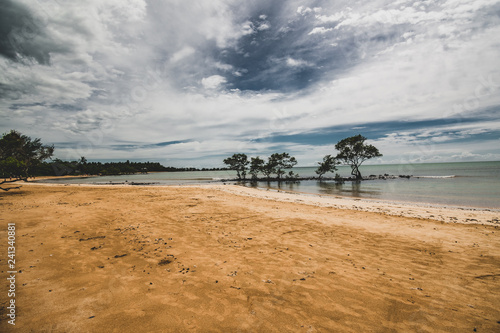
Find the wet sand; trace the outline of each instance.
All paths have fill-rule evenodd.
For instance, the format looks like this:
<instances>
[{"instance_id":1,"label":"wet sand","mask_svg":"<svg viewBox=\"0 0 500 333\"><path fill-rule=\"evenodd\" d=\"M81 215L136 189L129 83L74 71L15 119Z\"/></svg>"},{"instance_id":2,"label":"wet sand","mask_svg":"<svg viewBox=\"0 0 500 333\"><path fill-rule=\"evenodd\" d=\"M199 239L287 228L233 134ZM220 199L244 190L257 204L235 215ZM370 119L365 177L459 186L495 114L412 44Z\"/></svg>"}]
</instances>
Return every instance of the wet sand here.
<instances>
[{"instance_id":1,"label":"wet sand","mask_svg":"<svg viewBox=\"0 0 500 333\"><path fill-rule=\"evenodd\" d=\"M415 206L279 193L231 186L172 187L94 186L53 186L30 184L19 189L0 194L1 225L0 238L7 244L7 223L16 222L16 331L23 332L341 332L490 332L500 331L500 250L498 212ZM7 284L0 295L2 306L0 332L13 330L6 320ZM6 244L0 262L2 276L7 277Z\"/></svg>"}]
</instances>

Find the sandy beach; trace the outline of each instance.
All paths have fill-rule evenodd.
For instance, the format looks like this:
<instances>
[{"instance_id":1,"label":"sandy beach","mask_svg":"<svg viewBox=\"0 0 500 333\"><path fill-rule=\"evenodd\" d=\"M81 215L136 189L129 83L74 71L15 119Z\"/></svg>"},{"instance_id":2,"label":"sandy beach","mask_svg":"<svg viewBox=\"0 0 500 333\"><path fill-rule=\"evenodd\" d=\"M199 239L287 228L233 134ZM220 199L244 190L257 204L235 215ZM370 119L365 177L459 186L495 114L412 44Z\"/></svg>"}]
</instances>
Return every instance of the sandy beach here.
<instances>
[{"instance_id":1,"label":"sandy beach","mask_svg":"<svg viewBox=\"0 0 500 333\"><path fill-rule=\"evenodd\" d=\"M7 278L7 224L16 223L16 328L7 323L7 282L0 293L1 311L0 331L37 332L492 332L500 332L500 215L499 211L462 209L282 193L225 185L169 187L47 185L30 183L17 190L0 193L0 238L4 245L0 263L2 279Z\"/></svg>"}]
</instances>

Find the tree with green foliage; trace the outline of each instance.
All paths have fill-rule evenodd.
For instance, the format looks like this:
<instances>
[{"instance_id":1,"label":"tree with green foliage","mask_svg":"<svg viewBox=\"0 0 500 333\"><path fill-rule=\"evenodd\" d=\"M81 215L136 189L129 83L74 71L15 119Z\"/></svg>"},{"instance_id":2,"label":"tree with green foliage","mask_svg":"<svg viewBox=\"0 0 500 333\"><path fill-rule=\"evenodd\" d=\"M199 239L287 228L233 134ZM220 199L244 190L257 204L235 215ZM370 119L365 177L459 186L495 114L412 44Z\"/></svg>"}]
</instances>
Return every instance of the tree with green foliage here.
<instances>
[{"instance_id":1,"label":"tree with green foliage","mask_svg":"<svg viewBox=\"0 0 500 333\"><path fill-rule=\"evenodd\" d=\"M285 169L290 169L297 164L296 158L291 156L287 153L286 152L282 153L275 153L270 156L269 161L272 161L272 165L274 165L275 172L277 175L278 181L281 179L283 174L285 174L284 168Z\"/></svg>"},{"instance_id":2,"label":"tree with green foliage","mask_svg":"<svg viewBox=\"0 0 500 333\"><path fill-rule=\"evenodd\" d=\"M19 160L12 156L0 160L0 171L2 175L3 178L8 178L6 177L13 178L11 177L18 178L20 178L16 175L21 175L23 174L25 169L26 169L26 165L23 161L19 161Z\"/></svg>"},{"instance_id":3,"label":"tree with green foliage","mask_svg":"<svg viewBox=\"0 0 500 333\"><path fill-rule=\"evenodd\" d=\"M234 170L237 172L237 176L239 180L246 179L246 177L247 165L250 163L246 154L245 154L237 153L239 154L234 154L230 157L227 158L223 160L224 164L228 165L229 169Z\"/></svg>"},{"instance_id":4,"label":"tree with green foliage","mask_svg":"<svg viewBox=\"0 0 500 333\"><path fill-rule=\"evenodd\" d=\"M52 169L55 176L62 176L74 174L76 162L75 161L71 162L63 161L61 159L55 158L51 164Z\"/></svg>"},{"instance_id":5,"label":"tree with green foliage","mask_svg":"<svg viewBox=\"0 0 500 333\"><path fill-rule=\"evenodd\" d=\"M286 179L289 180L293 180L291 181L297 180L300 176L301 175L297 174L290 170L288 174L286 175Z\"/></svg>"},{"instance_id":6,"label":"tree with green foliage","mask_svg":"<svg viewBox=\"0 0 500 333\"><path fill-rule=\"evenodd\" d=\"M4 134L0 140L0 169L1 177L5 179L0 184L9 183L21 180L26 180L44 160L49 159L53 154L54 150L54 146L47 146L42 144L39 138L33 140L29 137L13 130L8 133ZM0 188L6 191L10 189Z\"/></svg>"},{"instance_id":7,"label":"tree with green foliage","mask_svg":"<svg viewBox=\"0 0 500 333\"><path fill-rule=\"evenodd\" d=\"M83 155L78 162L78 169L79 167L80 174L87 174L87 168L86 170L87 164L87 160ZM129 165L129 163L126 164ZM127 162L129 162L128 160Z\"/></svg>"},{"instance_id":8,"label":"tree with green foliage","mask_svg":"<svg viewBox=\"0 0 500 333\"><path fill-rule=\"evenodd\" d=\"M268 157L268 161L261 167L261 171L269 181L270 177L271 179L271 174L275 173L276 171L276 161L270 159L272 158Z\"/></svg>"},{"instance_id":9,"label":"tree with green foliage","mask_svg":"<svg viewBox=\"0 0 500 333\"><path fill-rule=\"evenodd\" d=\"M334 157L330 155L326 155L323 159L323 161L322 162L318 162L318 168L315 172L320 176L317 178L321 179L324 174L329 172L334 173L337 169L337 167L335 167L341 163Z\"/></svg>"},{"instance_id":10,"label":"tree with green foliage","mask_svg":"<svg viewBox=\"0 0 500 333\"><path fill-rule=\"evenodd\" d=\"M249 172L252 176L252 179L255 180L257 179L258 173L262 171L262 168L265 163L264 159L263 161L259 156L255 157L252 157L250 163L250 168Z\"/></svg>"},{"instance_id":11,"label":"tree with green foliage","mask_svg":"<svg viewBox=\"0 0 500 333\"><path fill-rule=\"evenodd\" d=\"M367 160L375 157L379 157L383 156L375 146L371 145L365 144L367 138L361 135L358 135L346 138L338 142L335 147L339 152L336 157L338 160L343 162L343 163L351 166L351 174L355 176L356 180L361 180L362 178L359 168L363 162Z\"/></svg>"}]
</instances>

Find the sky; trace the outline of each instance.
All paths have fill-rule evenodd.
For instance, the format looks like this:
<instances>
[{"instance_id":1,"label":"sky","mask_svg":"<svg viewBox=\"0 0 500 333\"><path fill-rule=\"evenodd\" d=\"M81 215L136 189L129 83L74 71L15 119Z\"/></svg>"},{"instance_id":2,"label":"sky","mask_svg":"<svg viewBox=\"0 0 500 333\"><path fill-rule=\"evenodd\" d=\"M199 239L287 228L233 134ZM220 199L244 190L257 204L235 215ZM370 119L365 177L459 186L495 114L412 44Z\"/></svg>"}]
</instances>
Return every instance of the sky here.
<instances>
[{"instance_id":1,"label":"sky","mask_svg":"<svg viewBox=\"0 0 500 333\"><path fill-rule=\"evenodd\" d=\"M287 152L296 157L300 166L314 166L327 154L336 155L335 144L345 137L362 134L385 155L372 163L410 163L500 160L500 0L385 1L227 0L196 1L180 0L99 0L77 1L45 0L0 0L0 133L6 133L12 129L55 146L55 158L74 161L84 155L90 161L157 161L170 166L221 167L223 159L235 153L264 157L276 152Z\"/></svg>"}]
</instances>

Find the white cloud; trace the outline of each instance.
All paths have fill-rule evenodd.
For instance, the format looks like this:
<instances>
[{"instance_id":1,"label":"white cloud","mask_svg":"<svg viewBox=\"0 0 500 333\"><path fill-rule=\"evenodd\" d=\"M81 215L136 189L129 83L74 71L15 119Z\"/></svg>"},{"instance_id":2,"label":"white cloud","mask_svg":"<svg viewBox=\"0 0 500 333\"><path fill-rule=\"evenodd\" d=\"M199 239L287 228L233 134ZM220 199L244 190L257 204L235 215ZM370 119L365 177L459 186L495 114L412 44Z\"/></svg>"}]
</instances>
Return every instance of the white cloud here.
<instances>
[{"instance_id":1,"label":"white cloud","mask_svg":"<svg viewBox=\"0 0 500 333\"><path fill-rule=\"evenodd\" d=\"M349 14L345 13L347 12L342 11L338 12L329 16L323 15L318 15L317 14L316 19L323 23L328 23L337 22L344 18Z\"/></svg>"},{"instance_id":2,"label":"white cloud","mask_svg":"<svg viewBox=\"0 0 500 333\"><path fill-rule=\"evenodd\" d=\"M237 77L242 77L246 73L249 71L245 69L239 69L241 70L234 71L232 74Z\"/></svg>"},{"instance_id":3,"label":"white cloud","mask_svg":"<svg viewBox=\"0 0 500 333\"><path fill-rule=\"evenodd\" d=\"M251 21L247 21L241 25L241 31L242 35L247 35L252 34L255 32L255 28L252 22Z\"/></svg>"},{"instance_id":4,"label":"white cloud","mask_svg":"<svg viewBox=\"0 0 500 333\"><path fill-rule=\"evenodd\" d=\"M349 13L346 18L341 21L336 27L337 29L343 26L353 26L351 27L369 26L377 23L394 25L399 24L419 24L425 21L432 21L436 22L445 18L443 12L434 12L418 11L411 7L407 7L401 10L397 9L380 10L372 13Z\"/></svg>"},{"instance_id":5,"label":"white cloud","mask_svg":"<svg viewBox=\"0 0 500 333\"><path fill-rule=\"evenodd\" d=\"M301 15L306 15L304 14L311 13L313 10L311 8L302 6L300 6L298 7L296 12Z\"/></svg>"},{"instance_id":6,"label":"white cloud","mask_svg":"<svg viewBox=\"0 0 500 333\"><path fill-rule=\"evenodd\" d=\"M476 14L478 10L491 6L497 1L493 1L484 0L480 1L464 0L450 0L430 11L425 7L411 7L401 6L397 9L393 8L388 8L365 12L347 11L338 12L330 16L322 15L318 15L317 18L320 22L333 22L342 21L335 27L338 29L344 26L359 27L363 27L371 26L378 23L391 25L406 24L419 25L431 23L436 24L440 24L443 31L453 29L462 25L470 22ZM451 23L454 27L445 27Z\"/></svg>"},{"instance_id":7,"label":"white cloud","mask_svg":"<svg viewBox=\"0 0 500 333\"><path fill-rule=\"evenodd\" d=\"M333 29L331 28L319 27L315 27L312 31L308 33L308 35L317 34L324 34L328 32L333 31Z\"/></svg>"},{"instance_id":8,"label":"white cloud","mask_svg":"<svg viewBox=\"0 0 500 333\"><path fill-rule=\"evenodd\" d=\"M192 55L195 53L195 49L189 46L185 46L187 47L184 47L180 50L173 54L173 55L170 60L173 63L183 60Z\"/></svg>"},{"instance_id":9,"label":"white cloud","mask_svg":"<svg viewBox=\"0 0 500 333\"><path fill-rule=\"evenodd\" d=\"M223 71L231 71L233 70L233 66L231 65L218 62L217 61L214 65L214 67Z\"/></svg>"},{"instance_id":10,"label":"white cloud","mask_svg":"<svg viewBox=\"0 0 500 333\"><path fill-rule=\"evenodd\" d=\"M205 89L214 89L218 88L221 85L226 82L226 79L223 77L219 75L212 75L214 76L207 77L202 79L201 82Z\"/></svg>"},{"instance_id":11,"label":"white cloud","mask_svg":"<svg viewBox=\"0 0 500 333\"><path fill-rule=\"evenodd\" d=\"M34 63L27 66L0 58L0 124L3 131L13 127L53 142L89 141L85 133L95 133L90 158L126 158L132 153L110 149L106 144L127 141L150 143L181 140L193 141L168 147L143 149L133 152L134 158L149 158L160 155L184 160L245 149L264 154L274 145L254 140L279 134L295 134L336 126L351 129L359 124L369 133L374 123L457 118L470 119L488 107L500 105L500 50L497 42L500 29L497 24L484 25L477 12L496 2L488 1L450 1L413 6L407 1L386 4L357 3L354 9L324 2L321 7L289 5L293 14L258 12L260 21L255 19L254 7L227 0L193 3L179 1L153 2L116 0L103 2L93 1L62 4L51 2L42 21L55 44L67 46L66 52L51 52L51 66ZM377 141L389 161L396 160L400 153L406 161L415 160L407 151L433 146L417 157L422 161L434 159L441 154L451 159L479 158L486 145L498 145L498 141L470 142L459 147L452 140L465 139L499 130L497 120L471 124L466 122L432 129L393 133ZM297 34L298 42L307 41L311 49L267 58L266 61L276 64L273 76L284 70L295 73L320 67L325 70L312 78L307 88L290 93L239 91L232 83L246 78L259 69L253 63L245 64L245 56L255 62L253 50L241 48L241 36L273 36L274 30L280 34ZM384 49L361 58L364 49L369 47L361 37L350 50L358 57L338 72L312 61L308 54L331 50L332 62L345 63L338 52L353 35L345 31L360 33L379 31L383 38L394 33L396 41L380 42ZM282 144L298 153L302 161L314 161L327 148L288 143ZM238 50L240 58L233 63L228 50ZM41 3L25 0L36 13ZM460 156L461 148L471 153ZM322 38L310 38L316 33Z\"/></svg>"},{"instance_id":12,"label":"white cloud","mask_svg":"<svg viewBox=\"0 0 500 333\"><path fill-rule=\"evenodd\" d=\"M469 151L462 151L457 154L451 156L451 160L453 161L460 162L467 161L465 162L474 161L496 161L500 160L500 154L488 153L479 154L477 153L473 153Z\"/></svg>"},{"instance_id":13,"label":"white cloud","mask_svg":"<svg viewBox=\"0 0 500 333\"><path fill-rule=\"evenodd\" d=\"M27 100L31 103L41 102L48 99L58 103L70 103L80 99L84 99L90 97L94 88L87 82L81 80L84 79L92 80L96 77L91 73L87 72L67 72L63 69L56 71L43 65L33 64L31 68L18 64L9 62L0 57L0 68L2 68L2 75L0 78L0 84L12 87L6 94L9 98ZM107 72L103 75L109 75Z\"/></svg>"},{"instance_id":14,"label":"white cloud","mask_svg":"<svg viewBox=\"0 0 500 333\"><path fill-rule=\"evenodd\" d=\"M267 30L271 28L270 24L267 22L260 24L258 28L257 29L257 30L262 31Z\"/></svg>"},{"instance_id":15,"label":"white cloud","mask_svg":"<svg viewBox=\"0 0 500 333\"><path fill-rule=\"evenodd\" d=\"M194 26L198 27L197 32L202 34L206 38L215 40L219 47L226 47L230 46L242 35L246 33L245 29L239 30L235 27L232 21L233 13L231 1L217 0L212 1L205 1L194 4L188 3L182 3L181 7L181 11L174 14L184 20L189 16L189 21L181 25L182 27L186 27L195 22Z\"/></svg>"},{"instance_id":16,"label":"white cloud","mask_svg":"<svg viewBox=\"0 0 500 333\"><path fill-rule=\"evenodd\" d=\"M290 67L299 67L310 66L310 64L306 61L298 59L294 59L290 57L289 56L286 60L286 65Z\"/></svg>"}]
</instances>

